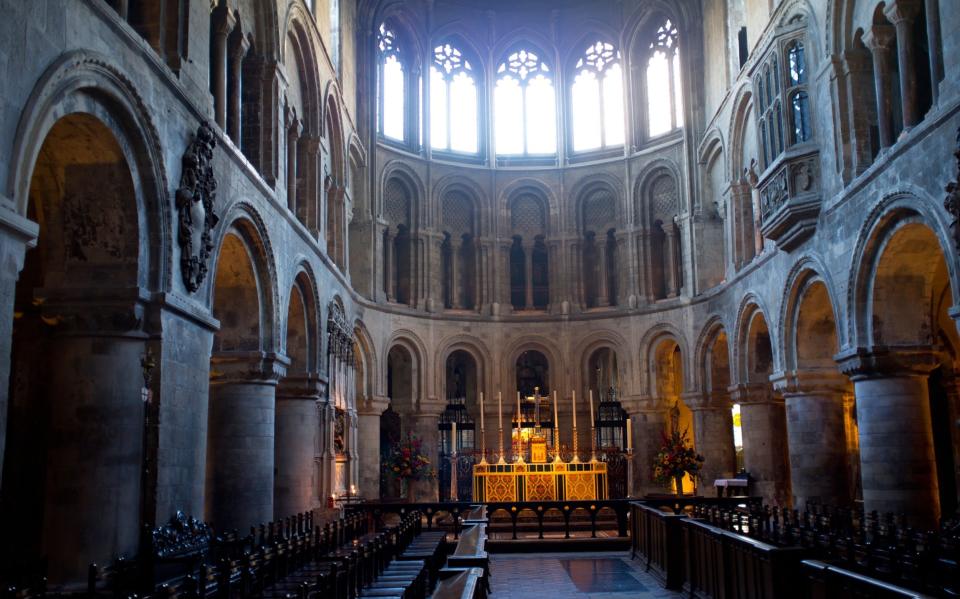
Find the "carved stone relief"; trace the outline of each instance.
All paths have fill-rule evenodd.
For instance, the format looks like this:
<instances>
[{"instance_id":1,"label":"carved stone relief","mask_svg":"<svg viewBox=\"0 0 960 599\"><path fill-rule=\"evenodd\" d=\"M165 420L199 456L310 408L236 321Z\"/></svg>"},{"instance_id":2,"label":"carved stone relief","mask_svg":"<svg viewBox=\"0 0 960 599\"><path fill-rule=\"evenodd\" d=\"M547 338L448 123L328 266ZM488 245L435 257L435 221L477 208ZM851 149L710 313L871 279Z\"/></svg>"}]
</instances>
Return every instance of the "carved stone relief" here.
<instances>
[{"instance_id":1,"label":"carved stone relief","mask_svg":"<svg viewBox=\"0 0 960 599\"><path fill-rule=\"evenodd\" d=\"M216 146L216 139L209 125L203 122L184 155L182 161L183 168L180 186L175 194L179 220L178 241L181 251L181 273L185 285L191 294L199 288L208 272L207 263L214 246L211 233L220 219L214 212L217 185L212 166L213 151Z\"/></svg>"}]
</instances>

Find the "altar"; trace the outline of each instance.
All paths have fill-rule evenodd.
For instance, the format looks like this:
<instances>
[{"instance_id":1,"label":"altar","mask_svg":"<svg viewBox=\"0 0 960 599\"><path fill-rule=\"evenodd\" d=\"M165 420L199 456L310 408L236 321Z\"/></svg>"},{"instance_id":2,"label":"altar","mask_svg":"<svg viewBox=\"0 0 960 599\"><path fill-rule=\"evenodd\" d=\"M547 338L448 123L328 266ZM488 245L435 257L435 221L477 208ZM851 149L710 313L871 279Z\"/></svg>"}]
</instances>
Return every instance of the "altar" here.
<instances>
[{"instance_id":1,"label":"altar","mask_svg":"<svg viewBox=\"0 0 960 599\"><path fill-rule=\"evenodd\" d=\"M497 502L530 501L600 500L607 499L607 463L594 461L590 462L573 462L478 464L473 468L473 500L480 503Z\"/></svg>"}]
</instances>

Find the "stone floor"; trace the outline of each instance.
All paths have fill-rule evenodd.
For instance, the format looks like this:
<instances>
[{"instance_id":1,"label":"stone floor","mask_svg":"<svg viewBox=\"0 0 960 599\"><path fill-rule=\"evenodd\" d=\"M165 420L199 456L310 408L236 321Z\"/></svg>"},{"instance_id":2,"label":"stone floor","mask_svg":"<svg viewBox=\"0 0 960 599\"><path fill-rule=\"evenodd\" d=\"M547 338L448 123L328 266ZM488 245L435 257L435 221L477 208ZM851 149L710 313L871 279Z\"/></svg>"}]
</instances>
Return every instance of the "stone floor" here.
<instances>
[{"instance_id":1,"label":"stone floor","mask_svg":"<svg viewBox=\"0 0 960 599\"><path fill-rule=\"evenodd\" d=\"M681 598L682 594L664 590L652 576L644 572L637 561L631 561L627 552L598 552L592 553L513 554L497 554L491 556L492 599L554 599L577 598L600 599L654 599Z\"/></svg>"}]
</instances>

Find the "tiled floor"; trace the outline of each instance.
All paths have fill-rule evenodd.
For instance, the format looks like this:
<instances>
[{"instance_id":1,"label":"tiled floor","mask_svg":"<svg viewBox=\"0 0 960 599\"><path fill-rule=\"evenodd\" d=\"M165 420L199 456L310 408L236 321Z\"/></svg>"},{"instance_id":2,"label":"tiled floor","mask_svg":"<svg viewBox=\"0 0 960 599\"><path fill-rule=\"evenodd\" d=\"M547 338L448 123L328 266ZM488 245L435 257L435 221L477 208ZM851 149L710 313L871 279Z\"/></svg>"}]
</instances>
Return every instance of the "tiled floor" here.
<instances>
[{"instance_id":1,"label":"tiled floor","mask_svg":"<svg viewBox=\"0 0 960 599\"><path fill-rule=\"evenodd\" d=\"M650 575L644 572L638 562L631 561L628 553L616 552L597 553L511 554L497 554L491 556L492 599L559 599L584 597L590 599L640 599L681 598L681 594L667 591Z\"/></svg>"}]
</instances>

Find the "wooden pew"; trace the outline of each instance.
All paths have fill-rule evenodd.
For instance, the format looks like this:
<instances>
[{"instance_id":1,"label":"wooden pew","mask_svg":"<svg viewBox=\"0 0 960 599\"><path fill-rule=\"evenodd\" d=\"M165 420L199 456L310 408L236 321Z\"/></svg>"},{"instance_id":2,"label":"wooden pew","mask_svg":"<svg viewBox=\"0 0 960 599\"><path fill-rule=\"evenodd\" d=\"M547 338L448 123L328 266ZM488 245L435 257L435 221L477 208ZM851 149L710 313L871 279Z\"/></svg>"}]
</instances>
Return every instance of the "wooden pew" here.
<instances>
[{"instance_id":1,"label":"wooden pew","mask_svg":"<svg viewBox=\"0 0 960 599\"><path fill-rule=\"evenodd\" d=\"M452 568L479 568L483 573L483 588L489 591L489 554L484 550L487 538L486 531L486 524L479 524L473 524L462 532L453 554L447 557L447 567Z\"/></svg>"},{"instance_id":2,"label":"wooden pew","mask_svg":"<svg viewBox=\"0 0 960 599\"><path fill-rule=\"evenodd\" d=\"M645 565L645 570L655 575L666 588L676 590L682 588L685 574L683 535L680 523L687 518L685 515L668 512L636 502L632 506L632 525L633 529L632 546L632 558L640 557Z\"/></svg>"},{"instance_id":3,"label":"wooden pew","mask_svg":"<svg viewBox=\"0 0 960 599\"><path fill-rule=\"evenodd\" d=\"M432 599L485 599L487 595L482 582L485 576L484 571L479 568L447 569L440 570L440 580L434 593L431 595Z\"/></svg>"},{"instance_id":4,"label":"wooden pew","mask_svg":"<svg viewBox=\"0 0 960 599\"><path fill-rule=\"evenodd\" d=\"M803 560L802 566L806 584L804 596L813 599L923 599L933 597L901 587L818 560Z\"/></svg>"}]
</instances>

